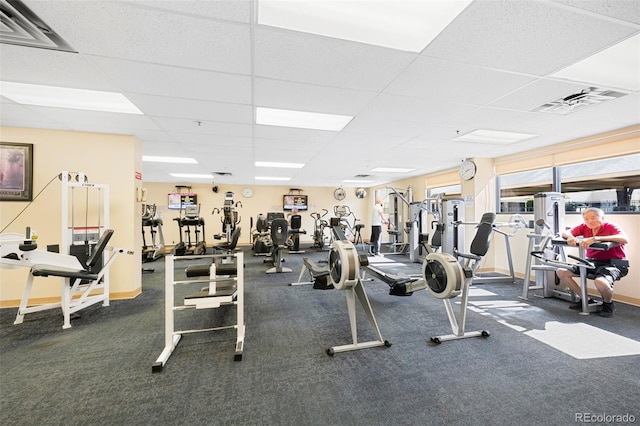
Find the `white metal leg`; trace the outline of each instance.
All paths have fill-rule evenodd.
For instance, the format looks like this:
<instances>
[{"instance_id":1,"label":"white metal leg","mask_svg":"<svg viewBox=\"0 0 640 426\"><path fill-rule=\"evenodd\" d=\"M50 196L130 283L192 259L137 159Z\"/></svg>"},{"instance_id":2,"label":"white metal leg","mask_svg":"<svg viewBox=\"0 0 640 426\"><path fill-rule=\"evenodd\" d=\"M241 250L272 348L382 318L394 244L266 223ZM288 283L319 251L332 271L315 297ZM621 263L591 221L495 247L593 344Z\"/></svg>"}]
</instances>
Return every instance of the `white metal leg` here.
<instances>
[{"instance_id":1,"label":"white metal leg","mask_svg":"<svg viewBox=\"0 0 640 426\"><path fill-rule=\"evenodd\" d=\"M210 275L204 279L194 279L175 281L175 255L165 255L165 347L152 367L152 372L160 372L184 335L193 333L214 331L232 328L236 329L236 338L234 360L241 360L244 347L245 326L244 319L244 264L242 252L236 252L231 256L236 257L237 273L235 277L216 276L215 259L220 258L227 258L230 254L212 255L179 256L181 260L188 259L208 259L212 261L212 265L210 269ZM192 309L214 309L224 305L236 305L236 324L232 325L190 330L175 330L175 312ZM183 305L175 306L175 285L204 284L209 285L194 298L185 298ZM229 283L233 283L233 287L218 286L218 283Z\"/></svg>"},{"instance_id":2,"label":"white metal leg","mask_svg":"<svg viewBox=\"0 0 640 426\"><path fill-rule=\"evenodd\" d=\"M391 343L383 339L365 290L360 280L354 287L345 290L352 338L352 343L344 345L331 347L327 350L327 354L332 355L338 352L343 352L355 350L383 346L391 347ZM377 339L373 341L359 343L358 339L356 311L356 295L360 302L365 313L374 329Z\"/></svg>"}]
</instances>

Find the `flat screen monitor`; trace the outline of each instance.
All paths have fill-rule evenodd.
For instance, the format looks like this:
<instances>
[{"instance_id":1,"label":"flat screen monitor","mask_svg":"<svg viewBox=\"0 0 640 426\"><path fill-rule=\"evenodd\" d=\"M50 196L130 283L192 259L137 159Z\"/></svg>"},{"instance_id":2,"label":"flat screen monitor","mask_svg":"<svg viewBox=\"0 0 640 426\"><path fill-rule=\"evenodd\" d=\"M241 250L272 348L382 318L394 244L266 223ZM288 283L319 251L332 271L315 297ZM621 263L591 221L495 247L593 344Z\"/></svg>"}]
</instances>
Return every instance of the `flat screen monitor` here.
<instances>
[{"instance_id":1,"label":"flat screen monitor","mask_svg":"<svg viewBox=\"0 0 640 426\"><path fill-rule=\"evenodd\" d=\"M183 209L187 206L197 205L197 194L170 193L168 195L168 209L177 210Z\"/></svg>"},{"instance_id":2,"label":"flat screen monitor","mask_svg":"<svg viewBox=\"0 0 640 426\"><path fill-rule=\"evenodd\" d=\"M292 211L294 207L299 211L308 211L308 200L307 195L283 195L283 211Z\"/></svg>"}]
</instances>

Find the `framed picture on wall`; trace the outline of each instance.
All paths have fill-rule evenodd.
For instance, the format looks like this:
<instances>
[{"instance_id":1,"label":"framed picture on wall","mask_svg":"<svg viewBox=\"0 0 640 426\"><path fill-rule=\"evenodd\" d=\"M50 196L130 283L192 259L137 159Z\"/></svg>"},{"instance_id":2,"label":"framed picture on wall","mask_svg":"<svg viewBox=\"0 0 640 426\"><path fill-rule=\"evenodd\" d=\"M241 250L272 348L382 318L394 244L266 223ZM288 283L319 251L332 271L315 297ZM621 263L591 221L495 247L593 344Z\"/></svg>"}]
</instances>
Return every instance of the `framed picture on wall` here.
<instances>
[{"instance_id":1,"label":"framed picture on wall","mask_svg":"<svg viewBox=\"0 0 640 426\"><path fill-rule=\"evenodd\" d=\"M33 144L28 144L4 142L0 142L0 201L31 201L33 196Z\"/></svg>"}]
</instances>

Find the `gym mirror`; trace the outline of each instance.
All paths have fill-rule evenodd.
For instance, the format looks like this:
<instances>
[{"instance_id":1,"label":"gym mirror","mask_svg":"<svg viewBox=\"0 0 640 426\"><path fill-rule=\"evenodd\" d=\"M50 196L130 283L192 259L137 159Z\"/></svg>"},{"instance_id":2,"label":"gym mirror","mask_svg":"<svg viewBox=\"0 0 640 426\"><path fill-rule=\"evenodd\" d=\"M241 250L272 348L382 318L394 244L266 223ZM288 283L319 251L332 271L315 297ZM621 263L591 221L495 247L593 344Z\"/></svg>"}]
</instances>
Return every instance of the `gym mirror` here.
<instances>
[{"instance_id":1,"label":"gym mirror","mask_svg":"<svg viewBox=\"0 0 640 426\"><path fill-rule=\"evenodd\" d=\"M357 188L355 192L356 197L360 199L365 198L367 194L367 191L363 188Z\"/></svg>"}]
</instances>

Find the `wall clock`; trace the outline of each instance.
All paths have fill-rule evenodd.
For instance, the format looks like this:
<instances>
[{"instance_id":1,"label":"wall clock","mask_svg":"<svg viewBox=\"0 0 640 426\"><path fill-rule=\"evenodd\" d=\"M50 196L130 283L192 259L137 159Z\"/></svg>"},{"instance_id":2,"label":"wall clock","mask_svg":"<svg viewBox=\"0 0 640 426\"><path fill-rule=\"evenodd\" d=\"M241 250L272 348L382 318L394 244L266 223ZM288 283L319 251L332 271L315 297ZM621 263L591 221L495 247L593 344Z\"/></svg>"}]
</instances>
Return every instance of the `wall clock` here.
<instances>
[{"instance_id":1,"label":"wall clock","mask_svg":"<svg viewBox=\"0 0 640 426\"><path fill-rule=\"evenodd\" d=\"M341 201L345 199L346 195L346 191L342 188L337 188L334 192L334 198L339 201Z\"/></svg>"},{"instance_id":2,"label":"wall clock","mask_svg":"<svg viewBox=\"0 0 640 426\"><path fill-rule=\"evenodd\" d=\"M461 165L459 169L459 173L460 177L464 180L469 180L473 178L476 174L477 170L476 164L473 161L469 160L465 160Z\"/></svg>"},{"instance_id":3,"label":"wall clock","mask_svg":"<svg viewBox=\"0 0 640 426\"><path fill-rule=\"evenodd\" d=\"M246 198L250 198L253 196L254 192L252 188L246 187L242 189L242 196Z\"/></svg>"}]
</instances>

